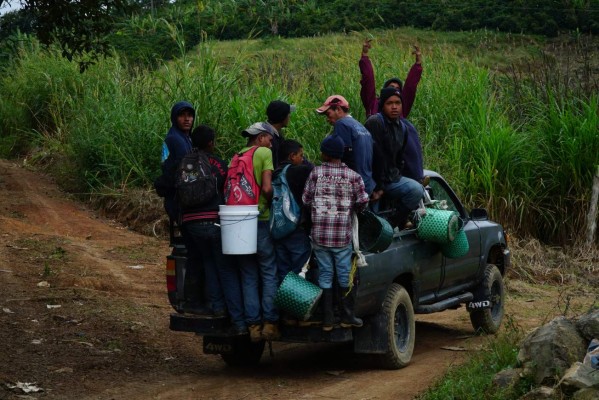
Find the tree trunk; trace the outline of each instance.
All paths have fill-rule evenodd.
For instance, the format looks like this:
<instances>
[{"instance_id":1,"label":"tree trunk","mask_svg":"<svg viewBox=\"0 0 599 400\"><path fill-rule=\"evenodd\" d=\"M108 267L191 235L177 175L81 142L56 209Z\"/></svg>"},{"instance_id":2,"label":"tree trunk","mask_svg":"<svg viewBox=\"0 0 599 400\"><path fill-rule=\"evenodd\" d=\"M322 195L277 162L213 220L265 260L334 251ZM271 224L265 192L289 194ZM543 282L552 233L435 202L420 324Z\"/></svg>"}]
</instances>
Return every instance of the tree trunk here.
<instances>
[{"instance_id":1,"label":"tree trunk","mask_svg":"<svg viewBox=\"0 0 599 400\"><path fill-rule=\"evenodd\" d=\"M592 194L590 203L589 212L587 216L587 230L586 245L590 248L593 244L595 240L595 233L597 225L597 205L599 198L599 166L597 166L597 170L593 180Z\"/></svg>"}]
</instances>

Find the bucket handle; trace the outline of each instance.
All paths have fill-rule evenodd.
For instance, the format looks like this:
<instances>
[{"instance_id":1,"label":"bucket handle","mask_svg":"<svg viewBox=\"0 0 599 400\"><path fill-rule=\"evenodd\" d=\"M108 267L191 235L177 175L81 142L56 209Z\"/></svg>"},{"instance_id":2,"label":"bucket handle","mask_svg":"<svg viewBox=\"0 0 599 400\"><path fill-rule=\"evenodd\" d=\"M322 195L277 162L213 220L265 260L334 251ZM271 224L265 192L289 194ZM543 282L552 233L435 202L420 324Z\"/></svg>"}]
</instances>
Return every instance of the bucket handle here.
<instances>
[{"instance_id":1,"label":"bucket handle","mask_svg":"<svg viewBox=\"0 0 599 400\"><path fill-rule=\"evenodd\" d=\"M228 226L233 225L246 221L256 218L258 218L258 215L246 215L243 219L230 223L226 224L222 224L222 223L219 226ZM222 220L221 218L221 222L222 222Z\"/></svg>"}]
</instances>

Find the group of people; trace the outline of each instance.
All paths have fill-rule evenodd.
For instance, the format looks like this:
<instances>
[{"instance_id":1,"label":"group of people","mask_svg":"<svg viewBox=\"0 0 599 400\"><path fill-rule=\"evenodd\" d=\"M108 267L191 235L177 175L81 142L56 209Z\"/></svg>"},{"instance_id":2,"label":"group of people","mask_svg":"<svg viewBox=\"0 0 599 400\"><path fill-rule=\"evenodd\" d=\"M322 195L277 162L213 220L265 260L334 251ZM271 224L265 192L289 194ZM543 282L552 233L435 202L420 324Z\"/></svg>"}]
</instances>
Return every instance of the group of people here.
<instances>
[{"instance_id":1,"label":"group of people","mask_svg":"<svg viewBox=\"0 0 599 400\"><path fill-rule=\"evenodd\" d=\"M231 195L227 186L228 164L214 154L216 133L210 126L200 125L192 130L196 116L193 105L187 102L177 102L171 109L171 127L163 144L163 175L172 174L183 157L193 151L201 151L207 154L218 193L211 201L193 209L181 209L174 194L165 194L165 208L171 220L178 221L187 250L185 286L186 297L185 312L229 317L234 335L249 334L252 341L277 339L280 335L279 320L292 324L294 319L280 313L274 302L277 289L288 272L299 273L312 253L318 266L317 282L322 289L323 331L331 331L335 323L333 308L334 277L342 294L339 305L341 327L361 327L363 321L354 314L355 291L350 278L352 252L352 215L368 208L375 212L392 206L395 211L393 222L401 229L406 225L410 211L416 209L424 193L422 151L418 132L406 118L412 106L422 71L420 50L415 46L416 62L409 73L404 86L398 77L386 81L377 98L372 64L367 56L372 42L365 41L359 65L362 75L360 95L368 117L364 125L351 117L349 102L342 95L331 95L315 112L325 117L334 129L320 144L322 165L315 166L305 159L302 145L297 141L283 138L283 130L290 122L295 107L281 100L271 101L266 110L267 121L253 124L240 133L247 139L246 145L236 153L233 162L240 157L251 163L253 173L247 185L249 191L256 187L258 211L257 254L227 256L222 253L218 208ZM275 239L271 235L269 222L270 204L273 194L273 180L284 173L293 198L302 210L300 221L294 231L284 237Z\"/></svg>"}]
</instances>

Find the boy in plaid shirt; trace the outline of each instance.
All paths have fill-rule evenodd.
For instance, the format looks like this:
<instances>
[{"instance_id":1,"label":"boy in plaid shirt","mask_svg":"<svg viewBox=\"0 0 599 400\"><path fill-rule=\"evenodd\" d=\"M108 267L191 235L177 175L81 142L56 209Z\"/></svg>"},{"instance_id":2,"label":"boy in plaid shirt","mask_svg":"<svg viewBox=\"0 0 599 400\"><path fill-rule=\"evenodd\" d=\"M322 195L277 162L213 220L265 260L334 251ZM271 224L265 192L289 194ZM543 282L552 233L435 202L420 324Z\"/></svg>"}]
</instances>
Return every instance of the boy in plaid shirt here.
<instances>
[{"instance_id":1,"label":"boy in plaid shirt","mask_svg":"<svg viewBox=\"0 0 599 400\"><path fill-rule=\"evenodd\" d=\"M362 320L354 316L355 289L348 294L350 285L349 278L351 267L352 243L351 239L352 229L352 212L360 212L367 206L368 198L361 176L341 162L344 151L344 141L336 136L328 136L321 144L322 165L314 168L308 177L302 198L305 205L311 207L312 227L311 233L314 253L319 267L319 285L323 290L323 306L324 312L323 331L331 331L334 323L333 306L333 291L332 287L334 272L336 272L339 285L343 294L341 327L362 327Z\"/></svg>"}]
</instances>

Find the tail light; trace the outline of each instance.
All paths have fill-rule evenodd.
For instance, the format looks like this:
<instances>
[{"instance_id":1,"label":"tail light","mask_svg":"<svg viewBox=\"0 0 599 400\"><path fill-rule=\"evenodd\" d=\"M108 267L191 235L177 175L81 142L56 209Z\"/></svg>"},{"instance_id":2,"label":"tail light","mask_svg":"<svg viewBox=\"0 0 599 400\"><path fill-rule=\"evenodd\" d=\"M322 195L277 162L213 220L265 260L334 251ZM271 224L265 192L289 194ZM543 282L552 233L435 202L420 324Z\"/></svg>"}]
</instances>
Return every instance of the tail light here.
<instances>
[{"instance_id":1,"label":"tail light","mask_svg":"<svg viewBox=\"0 0 599 400\"><path fill-rule=\"evenodd\" d=\"M176 290L176 271L175 269L176 265L176 261L174 257L167 257L166 268L166 277L167 291L170 292L175 292Z\"/></svg>"}]
</instances>

